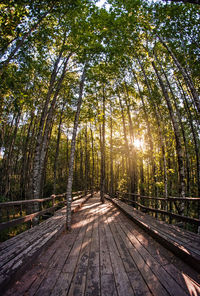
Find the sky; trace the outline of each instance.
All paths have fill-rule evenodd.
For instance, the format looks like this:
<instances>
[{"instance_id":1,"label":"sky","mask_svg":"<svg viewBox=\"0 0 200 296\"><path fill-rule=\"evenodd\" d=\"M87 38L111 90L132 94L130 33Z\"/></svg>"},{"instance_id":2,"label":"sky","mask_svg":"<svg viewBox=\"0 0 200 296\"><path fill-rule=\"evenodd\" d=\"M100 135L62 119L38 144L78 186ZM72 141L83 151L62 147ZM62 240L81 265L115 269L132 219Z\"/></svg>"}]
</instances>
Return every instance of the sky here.
<instances>
[{"instance_id":1,"label":"sky","mask_svg":"<svg viewBox=\"0 0 200 296\"><path fill-rule=\"evenodd\" d=\"M99 7L103 7L103 6L106 2L106 0L100 0L95 4ZM109 9L109 8L111 5L110 4L106 4L105 7L108 11Z\"/></svg>"}]
</instances>

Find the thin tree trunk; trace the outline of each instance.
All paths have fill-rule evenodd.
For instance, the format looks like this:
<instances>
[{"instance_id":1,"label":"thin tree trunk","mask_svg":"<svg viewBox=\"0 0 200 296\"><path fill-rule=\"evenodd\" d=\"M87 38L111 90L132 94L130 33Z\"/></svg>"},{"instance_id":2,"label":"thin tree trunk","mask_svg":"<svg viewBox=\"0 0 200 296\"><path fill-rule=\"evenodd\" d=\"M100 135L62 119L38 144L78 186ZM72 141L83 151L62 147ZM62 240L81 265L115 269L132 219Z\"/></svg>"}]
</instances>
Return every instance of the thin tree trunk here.
<instances>
[{"instance_id":1,"label":"thin tree trunk","mask_svg":"<svg viewBox=\"0 0 200 296\"><path fill-rule=\"evenodd\" d=\"M68 180L68 176L69 162L69 141L68 132L68 128L67 131L67 136L66 151L66 174Z\"/></svg>"},{"instance_id":2,"label":"thin tree trunk","mask_svg":"<svg viewBox=\"0 0 200 296\"><path fill-rule=\"evenodd\" d=\"M79 119L79 117L81 109L82 100L84 83L85 81L86 69L86 65L84 68L80 82L79 91L79 96L77 104L76 114L75 115L73 131L71 143L71 151L69 163L69 171L67 185L67 191L66 195L67 203L66 222L66 226L67 230L71 230L71 213L72 193L73 174L74 158L76 141L76 137Z\"/></svg>"},{"instance_id":3,"label":"thin tree trunk","mask_svg":"<svg viewBox=\"0 0 200 296\"><path fill-rule=\"evenodd\" d=\"M12 163L13 149L17 135L18 128L21 114L21 112L20 110L15 119L15 125L14 129L13 134L11 137L11 140L8 149L8 153L6 153L6 158L4 174L3 178L5 186L4 189L4 196L8 197L11 193L11 186L10 182L12 171Z\"/></svg>"},{"instance_id":4,"label":"thin tree trunk","mask_svg":"<svg viewBox=\"0 0 200 296\"><path fill-rule=\"evenodd\" d=\"M184 167L183 154L181 141L181 137L180 133L179 126L175 117L175 116L171 102L167 91L165 87L161 77L160 74L159 74L154 62L152 62L152 65L154 69L156 74L163 93L165 99L167 104L171 119L173 126L175 136L176 144L176 148L178 160L179 181L180 187L180 194L182 198L185 198L185 180ZM184 203L181 203L180 210L179 208L180 214L183 214L184 208Z\"/></svg>"},{"instance_id":5,"label":"thin tree trunk","mask_svg":"<svg viewBox=\"0 0 200 296\"><path fill-rule=\"evenodd\" d=\"M103 88L103 116L102 129L102 133L101 146L102 144L101 153L101 176L100 193L100 198L102 203L104 203L105 185L105 100L104 85Z\"/></svg>"},{"instance_id":6,"label":"thin tree trunk","mask_svg":"<svg viewBox=\"0 0 200 296\"><path fill-rule=\"evenodd\" d=\"M113 188L113 128L112 111L112 107L110 107L110 113L111 111L110 118L110 191L109 189L110 193L111 198L112 198L114 193Z\"/></svg>"},{"instance_id":7,"label":"thin tree trunk","mask_svg":"<svg viewBox=\"0 0 200 296\"><path fill-rule=\"evenodd\" d=\"M144 158L140 157L140 195L143 196L145 195L144 184L144 172L143 163L143 159ZM141 197L142 204L144 205L144 199L145 198Z\"/></svg>"},{"instance_id":8,"label":"thin tree trunk","mask_svg":"<svg viewBox=\"0 0 200 296\"><path fill-rule=\"evenodd\" d=\"M31 112L30 121L28 128L28 129L26 137L25 142L23 145L23 151L22 164L20 178L20 182L21 198L24 199L25 199L26 186L27 180L26 182L27 174L27 159L28 155L27 154L28 146L30 139L30 135L32 128L34 116L34 112Z\"/></svg>"},{"instance_id":9,"label":"thin tree trunk","mask_svg":"<svg viewBox=\"0 0 200 296\"><path fill-rule=\"evenodd\" d=\"M83 178L84 174L83 173L83 150L82 141L82 137L80 134L80 177L81 183L80 181L81 187L82 190L83 188L84 181Z\"/></svg>"},{"instance_id":10,"label":"thin tree trunk","mask_svg":"<svg viewBox=\"0 0 200 296\"><path fill-rule=\"evenodd\" d=\"M200 166L199 153L200 153L198 141L199 141L198 136L198 135L195 129L195 125L193 124L193 120L189 104L188 105L188 101L186 97L183 89L181 84L179 80L178 79L178 83L180 88L182 92L183 102L184 100L184 105L188 115L189 122L191 129L193 137L194 146L196 158L196 168L197 186L198 190L197 195L200 196Z\"/></svg>"},{"instance_id":11,"label":"thin tree trunk","mask_svg":"<svg viewBox=\"0 0 200 296\"><path fill-rule=\"evenodd\" d=\"M131 118L130 107L130 100L128 92L128 88L126 82L125 83L125 90L126 92L125 101L127 109L128 118L129 122L129 131L131 144L130 163L130 169L131 187L131 193L136 193L137 191L137 157L136 150L134 146L134 138L133 123Z\"/></svg>"},{"instance_id":12,"label":"thin tree trunk","mask_svg":"<svg viewBox=\"0 0 200 296\"><path fill-rule=\"evenodd\" d=\"M87 129L87 124L86 122L85 131L85 185L84 187L85 195L87 194L88 186L88 151L87 146L88 142Z\"/></svg>"},{"instance_id":13,"label":"thin tree trunk","mask_svg":"<svg viewBox=\"0 0 200 296\"><path fill-rule=\"evenodd\" d=\"M95 168L95 164L94 149L94 140L93 133L91 128L90 126L91 137L92 153L92 173L91 184L92 194L93 196L95 186L93 185L95 185L94 182Z\"/></svg>"},{"instance_id":14,"label":"thin tree trunk","mask_svg":"<svg viewBox=\"0 0 200 296\"><path fill-rule=\"evenodd\" d=\"M143 95L140 88L137 77L134 71L133 72L134 78L136 82L139 93L140 99L141 99L144 112L146 122L147 126L147 131L149 143L151 151L151 162L152 166L153 184L153 195L156 196L157 196L157 190L156 181L157 183L156 172L157 168L156 167L154 155L154 149L152 136L151 125L150 127L149 117L147 112L146 107L144 100ZM157 208L157 204L156 202L156 206Z\"/></svg>"},{"instance_id":15,"label":"thin tree trunk","mask_svg":"<svg viewBox=\"0 0 200 296\"><path fill-rule=\"evenodd\" d=\"M133 187L132 180L133 180L132 178L131 161L130 153L129 148L127 133L126 124L125 122L124 109L119 93L118 92L120 106L121 110L122 119L123 125L124 139L125 143L126 157L126 165L128 173L128 177L130 178L130 182L128 190L130 192L132 192L132 185Z\"/></svg>"},{"instance_id":16,"label":"thin tree trunk","mask_svg":"<svg viewBox=\"0 0 200 296\"><path fill-rule=\"evenodd\" d=\"M63 41L63 45L56 60L54 64L53 71L52 70L48 91L46 97L45 103L42 111L40 121L39 128L36 140L36 144L35 149L34 158L32 182L32 192L33 198L37 198L40 193L41 189L40 188L40 180L42 172L40 163L41 161L41 157L42 145L44 148L43 141L43 134L45 122L46 119L48 114L48 108L53 91L55 86L57 74L58 74L58 67L61 60L64 49L63 48L64 45L66 40L66 33L65 33ZM63 72L57 86L57 91L59 91L63 79L61 79L64 74ZM72 54L73 53L70 53L65 61L66 64L67 62ZM57 95L54 95L53 102L54 105L56 100ZM63 69L64 69L66 65L65 63ZM51 106L50 109L51 111Z\"/></svg>"},{"instance_id":17,"label":"thin tree trunk","mask_svg":"<svg viewBox=\"0 0 200 296\"><path fill-rule=\"evenodd\" d=\"M154 110L157 123L158 131L159 131L159 135L161 146L163 157L164 175L164 194L166 199L168 196L168 183L167 168L166 157L165 148L165 144L163 139L162 130L163 130L162 123L160 119L161 117L157 109L157 107L154 101L154 98L152 90L151 85L147 77L146 72L142 63L138 57L137 55L137 59L138 61L144 76L146 85L147 87L150 98L150 102L152 102L153 106L153 110Z\"/></svg>"},{"instance_id":18,"label":"thin tree trunk","mask_svg":"<svg viewBox=\"0 0 200 296\"><path fill-rule=\"evenodd\" d=\"M41 118L38 136L37 140L35 156L33 174L33 199L37 199L41 192L41 182L42 176L44 169L44 163L45 158L48 148L48 136L51 132L51 124L53 120L55 106L58 95L61 88L62 84L66 71L67 64L72 54L71 52L65 60L61 76L58 81L55 93L50 107L48 111L43 112L42 118ZM46 121L45 127L43 133L43 128L45 120L43 116L48 114ZM45 102L45 109L47 107Z\"/></svg>"},{"instance_id":19,"label":"thin tree trunk","mask_svg":"<svg viewBox=\"0 0 200 296\"><path fill-rule=\"evenodd\" d=\"M54 163L54 180L53 189L53 193L56 194L56 190L57 176L57 163L59 154L59 150L61 134L61 130L63 115L65 103L64 103L61 111L59 123L57 137L56 145L56 149Z\"/></svg>"},{"instance_id":20,"label":"thin tree trunk","mask_svg":"<svg viewBox=\"0 0 200 296\"><path fill-rule=\"evenodd\" d=\"M184 68L182 66L171 49L161 37L160 36L158 37L161 42L170 54L174 61L177 67L182 74L186 84L187 84L192 94L194 101L194 102L199 113L200 115L200 102L198 94L194 86L193 82L191 78Z\"/></svg>"},{"instance_id":21,"label":"thin tree trunk","mask_svg":"<svg viewBox=\"0 0 200 296\"><path fill-rule=\"evenodd\" d=\"M161 68L161 70L164 75L168 86L172 95L177 116L179 120L179 124L181 129L184 145L185 149L186 167L186 181L187 179L186 195L189 196L190 194L190 167L189 162L188 147L185 132L184 127L182 121L181 115L177 104L173 89L172 88L166 73L163 68L162 65L155 54L154 55L156 59Z\"/></svg>"}]
</instances>

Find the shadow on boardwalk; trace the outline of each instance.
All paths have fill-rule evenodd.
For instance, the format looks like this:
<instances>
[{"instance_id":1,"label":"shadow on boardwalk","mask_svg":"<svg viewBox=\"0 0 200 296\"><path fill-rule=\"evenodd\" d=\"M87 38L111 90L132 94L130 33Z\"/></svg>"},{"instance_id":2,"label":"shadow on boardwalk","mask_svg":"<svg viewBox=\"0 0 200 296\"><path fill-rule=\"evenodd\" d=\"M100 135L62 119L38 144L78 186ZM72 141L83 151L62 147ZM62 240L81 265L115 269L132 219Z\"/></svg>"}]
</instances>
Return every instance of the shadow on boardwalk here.
<instances>
[{"instance_id":1,"label":"shadow on boardwalk","mask_svg":"<svg viewBox=\"0 0 200 296\"><path fill-rule=\"evenodd\" d=\"M6 296L29 295L50 295L54 296L59 295L73 295L77 296L82 295L104 296L155 295L161 296L166 295L182 296L187 295L200 295L200 289L199 280L197 272L192 269L154 240L117 209L109 202L101 204L99 200L99 194L89 199L82 209L73 215L73 224L71 233L63 233L59 237L52 245L42 252L34 263L18 281L14 283L4 295Z\"/></svg>"}]
</instances>

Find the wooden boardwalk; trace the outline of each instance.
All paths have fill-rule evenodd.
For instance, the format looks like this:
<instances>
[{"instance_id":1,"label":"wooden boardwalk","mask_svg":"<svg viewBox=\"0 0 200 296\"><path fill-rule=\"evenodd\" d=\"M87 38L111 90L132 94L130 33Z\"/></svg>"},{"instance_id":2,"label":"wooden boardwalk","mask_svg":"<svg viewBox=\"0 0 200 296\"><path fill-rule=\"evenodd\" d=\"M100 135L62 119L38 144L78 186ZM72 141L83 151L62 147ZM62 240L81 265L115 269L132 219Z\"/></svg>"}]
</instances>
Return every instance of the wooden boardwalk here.
<instances>
[{"instance_id":1,"label":"wooden boardwalk","mask_svg":"<svg viewBox=\"0 0 200 296\"><path fill-rule=\"evenodd\" d=\"M200 295L200 281L198 273L157 242L143 230L116 208L111 202L107 201L103 204L100 203L98 194L88 200L80 210L73 215L73 224L71 233L62 233L52 245L42 251L36 260L24 274L3 294L6 296L23 296L40 295L44 296L71 295L77 296L82 295L104 296L155 295L159 296L170 295L179 296L191 295L196 296Z\"/></svg>"}]
</instances>

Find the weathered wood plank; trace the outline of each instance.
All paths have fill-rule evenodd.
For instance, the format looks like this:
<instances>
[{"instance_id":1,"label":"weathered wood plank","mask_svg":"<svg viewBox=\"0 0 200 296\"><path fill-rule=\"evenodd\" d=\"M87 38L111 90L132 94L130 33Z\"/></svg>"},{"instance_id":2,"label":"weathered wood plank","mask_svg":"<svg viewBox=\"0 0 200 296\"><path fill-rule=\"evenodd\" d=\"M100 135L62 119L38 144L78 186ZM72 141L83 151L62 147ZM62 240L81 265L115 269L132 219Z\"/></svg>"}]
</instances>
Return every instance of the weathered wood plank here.
<instances>
[{"instance_id":1,"label":"weathered wood plank","mask_svg":"<svg viewBox=\"0 0 200 296\"><path fill-rule=\"evenodd\" d=\"M190 246L185 242L181 241L177 236L176 240L174 236L170 236L169 233L163 231L162 223L147 215L136 210L120 201L113 198L112 202L114 203L123 211L136 223L142 227L144 229L151 235L166 247L168 248L177 255L179 256L194 268L198 271L200 271L200 256L197 251L195 247L195 249ZM167 226L168 225L165 225L165 230ZM156 223L156 228L155 226Z\"/></svg>"},{"instance_id":2,"label":"weathered wood plank","mask_svg":"<svg viewBox=\"0 0 200 296\"><path fill-rule=\"evenodd\" d=\"M92 233L94 217L93 216L89 216L87 220L87 226L81 248L80 253L76 267L74 274L75 272L75 274L72 281L68 295L84 295L85 287L86 283L86 279L88 267L89 256L91 241L92 237Z\"/></svg>"},{"instance_id":3,"label":"weathered wood plank","mask_svg":"<svg viewBox=\"0 0 200 296\"><path fill-rule=\"evenodd\" d=\"M130 225L131 225L130 221L125 222L121 223L118 220L120 228L123 228L124 232L128 234L129 237L133 244L140 254L144 260L148 265L156 276L160 280L162 284L165 288L170 294L171 295L188 295L188 288L179 281L176 280L178 276L183 278L183 273L176 269L176 273L177 277L169 272L167 272L168 270L159 263L148 251L151 247L152 246L148 246L148 250L142 245L140 234L136 232L133 228L131 229ZM191 283L190 285L196 288L199 286L197 284ZM138 238L139 235L140 239L139 241ZM187 277L188 278L188 282L189 282L189 278Z\"/></svg>"},{"instance_id":4,"label":"weathered wood plank","mask_svg":"<svg viewBox=\"0 0 200 296\"><path fill-rule=\"evenodd\" d=\"M118 295L117 292L115 281L114 275L112 274L105 274L101 275L101 295L104 296L116 296Z\"/></svg>"},{"instance_id":5,"label":"weathered wood plank","mask_svg":"<svg viewBox=\"0 0 200 296\"><path fill-rule=\"evenodd\" d=\"M90 251L89 256L88 266L87 279L86 284L85 295L96 296L100 296L100 250L99 239L98 220L98 212L96 209L96 219L94 219L92 234Z\"/></svg>"},{"instance_id":6,"label":"weathered wood plank","mask_svg":"<svg viewBox=\"0 0 200 296\"><path fill-rule=\"evenodd\" d=\"M68 295L68 293L71 282L73 275L73 273L67 273L61 272L57 281L50 295L55 296L64 296Z\"/></svg>"},{"instance_id":7,"label":"weathered wood plank","mask_svg":"<svg viewBox=\"0 0 200 296\"><path fill-rule=\"evenodd\" d=\"M99 228L100 246L100 260L101 276L111 274L113 274L113 270L112 268L109 250L108 243L106 236L105 229L103 224L105 223L104 218L104 216L106 212L107 206L105 205L104 204L99 222ZM107 277L104 278L105 281L111 279L112 277L111 278Z\"/></svg>"},{"instance_id":8,"label":"weathered wood plank","mask_svg":"<svg viewBox=\"0 0 200 296\"><path fill-rule=\"evenodd\" d=\"M52 243L60 233L64 230L65 224L65 209L61 209L54 216L35 227L32 230L25 232L11 241L11 246L9 246L8 242L2 243L1 248L2 251L0 255L1 260L0 283L0 291L3 291L9 283L17 274L17 272L21 272L41 251L45 247ZM83 198L76 202L76 207L78 207L78 203L82 205L90 196L86 196L86 198ZM67 257L67 249L65 254Z\"/></svg>"},{"instance_id":9,"label":"weathered wood plank","mask_svg":"<svg viewBox=\"0 0 200 296\"><path fill-rule=\"evenodd\" d=\"M51 294L53 290L57 280L60 274L60 270L54 269L49 269L49 270L47 274L43 280L37 291L33 294L36 296L49 296Z\"/></svg>"},{"instance_id":10,"label":"weathered wood plank","mask_svg":"<svg viewBox=\"0 0 200 296\"><path fill-rule=\"evenodd\" d=\"M106 235L109 247L109 251L111 260L112 263L114 276L118 293L120 296L133 295L134 295L134 293L130 282L125 270L122 259L121 258L116 245L114 239L110 230L109 224L111 223L111 219L110 221L108 216L107 219L104 224L105 230Z\"/></svg>"}]
</instances>

